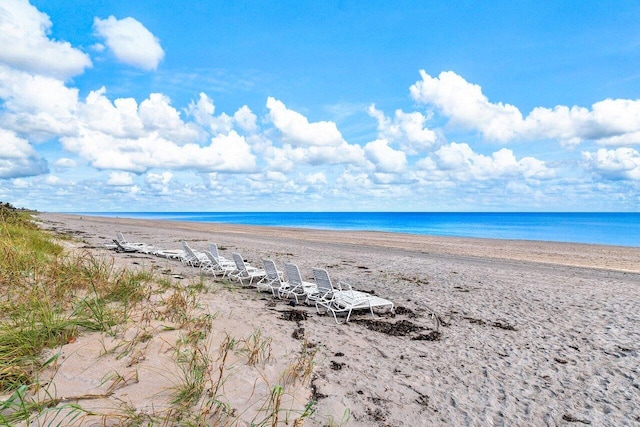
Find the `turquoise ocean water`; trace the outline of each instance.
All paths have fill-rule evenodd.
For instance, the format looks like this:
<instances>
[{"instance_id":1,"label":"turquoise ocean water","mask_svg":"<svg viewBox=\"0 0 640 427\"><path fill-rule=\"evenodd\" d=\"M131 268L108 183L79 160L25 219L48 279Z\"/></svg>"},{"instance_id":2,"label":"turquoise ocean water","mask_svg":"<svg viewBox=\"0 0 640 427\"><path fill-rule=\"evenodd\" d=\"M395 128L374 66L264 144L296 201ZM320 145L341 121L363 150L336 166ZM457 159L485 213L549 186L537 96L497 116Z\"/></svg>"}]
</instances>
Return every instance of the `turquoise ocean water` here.
<instances>
[{"instance_id":1,"label":"turquoise ocean water","mask_svg":"<svg viewBox=\"0 0 640 427\"><path fill-rule=\"evenodd\" d=\"M227 223L264 226L276 226L341 230L362 230L446 236L551 241L640 247L640 213L476 213L382 212L99 212L89 213L83 212L82 215L94 215L145 219Z\"/></svg>"}]
</instances>

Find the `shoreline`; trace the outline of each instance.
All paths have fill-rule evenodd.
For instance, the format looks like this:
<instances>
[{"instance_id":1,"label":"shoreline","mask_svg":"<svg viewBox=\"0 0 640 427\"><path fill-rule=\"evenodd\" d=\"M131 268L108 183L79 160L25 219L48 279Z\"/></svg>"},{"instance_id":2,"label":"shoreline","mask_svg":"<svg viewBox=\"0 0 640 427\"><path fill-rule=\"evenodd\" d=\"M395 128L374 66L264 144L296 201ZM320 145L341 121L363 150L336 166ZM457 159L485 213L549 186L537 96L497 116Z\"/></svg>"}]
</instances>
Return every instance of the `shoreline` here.
<instances>
[{"instance_id":1,"label":"shoreline","mask_svg":"<svg viewBox=\"0 0 640 427\"><path fill-rule=\"evenodd\" d=\"M317 402L315 414L304 422L311 427L337 423L348 414L347 426L403 425L563 425L570 421L604 425L629 425L640 422L640 329L640 249L621 247L404 235L376 232L348 232L82 216L65 214L38 214L45 228L80 239L80 248L134 268L142 266L184 277L183 281L202 280L199 271L173 261L142 254L115 253L104 248L118 230L130 240L148 243L166 249L177 249L183 239L195 250L205 250L209 243L216 243L224 257L239 251L252 265L260 266L262 257L273 259L281 269L282 261L298 264L304 280L311 280L311 267L326 268L334 282L347 281L358 290L370 292L396 303L396 315L356 314L348 324L336 325L332 317L316 314L314 307L297 306L308 314L302 319L283 319L290 303L252 289L226 285L201 295L204 305L216 312L228 328L259 327L278 347L294 349L296 340L304 339L318 348L309 395Z\"/></svg>"},{"instance_id":2,"label":"shoreline","mask_svg":"<svg viewBox=\"0 0 640 427\"><path fill-rule=\"evenodd\" d=\"M41 214L72 218L81 218L86 222L124 224L153 224L160 228L170 228L236 235L251 234L264 237L295 239L299 241L322 242L329 240L336 244L350 244L364 246L385 247L397 250L419 251L432 256L471 257L530 262L636 273L640 273L640 247L634 247L547 241L443 236L412 234L378 231L361 231L331 230L295 227L283 227L244 225L225 223L217 223L93 216L77 214L43 213Z\"/></svg>"},{"instance_id":3,"label":"shoreline","mask_svg":"<svg viewBox=\"0 0 640 427\"><path fill-rule=\"evenodd\" d=\"M385 232L421 236L507 240L630 247L640 248L640 214L625 212L484 212L114 212L89 212L89 216L184 222L213 223L284 228L304 228L322 231L342 231ZM68 212L70 214L83 215L83 213Z\"/></svg>"}]
</instances>

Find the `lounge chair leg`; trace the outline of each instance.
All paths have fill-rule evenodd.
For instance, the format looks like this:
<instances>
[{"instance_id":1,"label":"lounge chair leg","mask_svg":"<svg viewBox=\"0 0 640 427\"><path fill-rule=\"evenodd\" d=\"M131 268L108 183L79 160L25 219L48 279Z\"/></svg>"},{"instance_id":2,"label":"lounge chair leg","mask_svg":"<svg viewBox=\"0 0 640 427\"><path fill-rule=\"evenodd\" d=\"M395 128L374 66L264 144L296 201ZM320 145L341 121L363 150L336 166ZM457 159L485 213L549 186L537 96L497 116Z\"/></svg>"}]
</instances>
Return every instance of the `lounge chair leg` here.
<instances>
[{"instance_id":1,"label":"lounge chair leg","mask_svg":"<svg viewBox=\"0 0 640 427\"><path fill-rule=\"evenodd\" d=\"M348 323L350 318L351 312L352 314L352 309L349 309L349 310L345 323Z\"/></svg>"},{"instance_id":2,"label":"lounge chair leg","mask_svg":"<svg viewBox=\"0 0 640 427\"><path fill-rule=\"evenodd\" d=\"M336 312L335 310L331 310L335 320L337 324L341 324L346 323L349 321L349 317L350 317L351 312L350 310L345 321L343 322L338 321L337 317Z\"/></svg>"}]
</instances>

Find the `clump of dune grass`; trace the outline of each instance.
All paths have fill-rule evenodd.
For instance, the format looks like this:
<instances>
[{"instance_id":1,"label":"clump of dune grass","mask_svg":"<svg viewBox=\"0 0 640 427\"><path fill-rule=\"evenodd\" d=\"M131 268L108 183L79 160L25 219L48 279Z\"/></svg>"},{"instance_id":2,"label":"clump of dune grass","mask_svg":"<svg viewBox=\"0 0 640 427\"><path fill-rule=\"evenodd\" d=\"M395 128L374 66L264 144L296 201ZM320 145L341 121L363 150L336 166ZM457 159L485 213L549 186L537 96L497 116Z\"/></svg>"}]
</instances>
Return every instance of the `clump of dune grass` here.
<instances>
[{"instance_id":1,"label":"clump of dune grass","mask_svg":"<svg viewBox=\"0 0 640 427\"><path fill-rule=\"evenodd\" d=\"M311 379L315 363L315 358L319 349L318 347L309 343L307 339L304 339L301 344L301 349L295 360L282 375L281 381L285 384L295 384L299 382L303 384L308 383Z\"/></svg>"},{"instance_id":2,"label":"clump of dune grass","mask_svg":"<svg viewBox=\"0 0 640 427\"><path fill-rule=\"evenodd\" d=\"M60 346L73 341L78 334L87 330L109 332L118 324L126 320L132 307L149 296L147 282L153 277L147 272L134 272L115 268L112 262L98 259L87 252L65 254L62 246L56 243L51 234L37 228L28 213L11 209L1 203L0 210L0 393L14 392L8 400L0 403L2 419L28 419L30 413L44 410L38 402L28 401L24 398L27 392L36 382L36 375L48 363L42 359L43 350Z\"/></svg>"},{"instance_id":3,"label":"clump of dune grass","mask_svg":"<svg viewBox=\"0 0 640 427\"><path fill-rule=\"evenodd\" d=\"M259 371L272 361L271 349L272 339L258 329L246 338L237 339L227 335L220 345L217 356L213 353L210 333L215 316L200 306L198 294L213 290L202 276L182 286L157 278L149 271L133 271L115 267L113 258L98 258L86 251L64 251L52 234L37 228L28 213L8 209L0 203L0 394L10 396L0 403L0 425L26 424L61 425L82 421L83 417L100 418L104 424L116 422L125 425L237 425L242 417L258 409L251 424L258 426L274 426L291 421L297 426L313 413L315 402L309 402L305 408L283 407L283 397L289 397L289 386L309 381L316 352L304 342L300 354L275 385L268 385L269 393L259 408L232 408L224 395L224 384L239 373L231 356L240 356L248 366ZM39 373L46 367L55 368L60 352L45 351L73 342L83 332L95 331L118 339L103 352L132 359L131 365L143 356L159 320L163 328L180 330L180 337L174 347L174 357L178 371L168 410L140 411L123 401L113 412L98 414L84 410L76 401L93 398L105 398L122 388L138 382L138 370L106 372L102 380L107 389L103 395L74 396L73 401L56 397L47 384L38 384ZM231 283L222 281L222 289L227 289ZM259 372L256 383L264 377Z\"/></svg>"},{"instance_id":4,"label":"clump of dune grass","mask_svg":"<svg viewBox=\"0 0 640 427\"><path fill-rule=\"evenodd\" d=\"M261 363L265 363L271 360L271 344L272 340L271 337L265 337L261 329L257 327L251 335L239 341L238 345L237 352L246 356L248 365L251 366Z\"/></svg>"}]
</instances>

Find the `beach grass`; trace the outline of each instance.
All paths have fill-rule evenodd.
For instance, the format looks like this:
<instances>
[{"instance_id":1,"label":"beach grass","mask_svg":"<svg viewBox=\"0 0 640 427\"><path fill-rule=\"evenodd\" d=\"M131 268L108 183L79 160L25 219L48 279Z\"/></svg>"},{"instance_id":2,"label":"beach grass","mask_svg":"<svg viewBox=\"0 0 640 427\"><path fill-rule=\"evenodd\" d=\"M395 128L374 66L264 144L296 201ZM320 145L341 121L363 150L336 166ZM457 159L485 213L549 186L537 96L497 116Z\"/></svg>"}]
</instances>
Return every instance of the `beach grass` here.
<instances>
[{"instance_id":1,"label":"beach grass","mask_svg":"<svg viewBox=\"0 0 640 427\"><path fill-rule=\"evenodd\" d=\"M74 341L82 331L96 331L109 332L128 318L129 310L147 295L145 283L153 277L146 272L134 272L115 268L113 263L98 259L86 252L68 254L52 235L38 228L29 213L16 210L3 204L0 211L0 394L10 393L9 398L0 404L0 424L28 419L33 412L40 412L55 403L57 399L46 399L47 404L26 398L28 391L39 388L38 373L55 361L58 353L48 358L43 357L44 349L52 349Z\"/></svg>"},{"instance_id":2,"label":"beach grass","mask_svg":"<svg viewBox=\"0 0 640 427\"><path fill-rule=\"evenodd\" d=\"M163 279L144 269L134 271L117 267L111 257L97 257L89 251L64 248L57 236L38 228L28 212L22 212L0 205L0 346L0 397L0 426L37 420L64 424L81 421L86 416L117 420L126 424L173 425L208 425L213 420L219 425L234 425L250 408L232 408L223 393L224 385L233 374L238 359L231 360L231 354L240 357L249 368L271 361L272 339L258 329L245 338L226 337L219 345L218 357L211 350L210 334L216 315L208 312L200 305L198 294L209 291L209 284L202 276L181 285ZM172 355L178 369L169 410L142 414L126 403L111 413L96 414L82 408L83 399L108 398L119 389L138 382L138 371L121 372L117 370L103 373L104 394L77 395L63 400L50 389L51 377L41 383L41 374L46 369L56 369L62 346L75 342L84 334L97 333L103 337L103 356L113 354L117 359L146 351L145 345L156 332L153 321L161 321L165 330L172 328L180 332ZM314 402L309 402L305 408L282 407L282 399L289 391L289 386L299 381L309 381L315 354L304 345L298 358L277 384L269 385L270 392L253 421L253 425L276 425L281 418L302 420L312 414ZM106 337L111 337L110 345L104 344Z\"/></svg>"}]
</instances>

